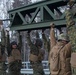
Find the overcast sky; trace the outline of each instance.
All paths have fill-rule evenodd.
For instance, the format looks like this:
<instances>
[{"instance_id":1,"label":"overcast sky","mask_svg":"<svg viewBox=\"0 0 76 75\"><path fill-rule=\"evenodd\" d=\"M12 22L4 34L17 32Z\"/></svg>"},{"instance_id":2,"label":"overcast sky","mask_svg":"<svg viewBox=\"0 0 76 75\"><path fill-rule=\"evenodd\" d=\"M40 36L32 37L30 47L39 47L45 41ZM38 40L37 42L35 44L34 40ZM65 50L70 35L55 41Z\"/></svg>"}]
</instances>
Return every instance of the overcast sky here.
<instances>
[{"instance_id":1,"label":"overcast sky","mask_svg":"<svg viewBox=\"0 0 76 75\"><path fill-rule=\"evenodd\" d=\"M14 1L12 0L0 0L0 19L6 19L8 15L7 14L6 2L9 1ZM35 2L41 1L43 0L32 0L33 4Z\"/></svg>"},{"instance_id":2,"label":"overcast sky","mask_svg":"<svg viewBox=\"0 0 76 75\"><path fill-rule=\"evenodd\" d=\"M11 1L9 0L0 0L0 19L8 18L7 17L7 10L6 5L6 1ZM34 3L35 2L41 1L43 0L30 0ZM12 1L14 0L10 0Z\"/></svg>"}]
</instances>

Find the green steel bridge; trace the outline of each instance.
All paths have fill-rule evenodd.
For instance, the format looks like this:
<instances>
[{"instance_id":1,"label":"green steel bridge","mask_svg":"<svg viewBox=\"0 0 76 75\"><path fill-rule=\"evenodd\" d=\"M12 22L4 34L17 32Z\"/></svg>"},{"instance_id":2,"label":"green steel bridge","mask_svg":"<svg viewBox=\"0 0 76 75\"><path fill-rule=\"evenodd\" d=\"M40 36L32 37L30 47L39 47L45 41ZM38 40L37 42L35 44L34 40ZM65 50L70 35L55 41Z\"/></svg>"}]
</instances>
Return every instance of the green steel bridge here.
<instances>
[{"instance_id":1,"label":"green steel bridge","mask_svg":"<svg viewBox=\"0 0 76 75\"><path fill-rule=\"evenodd\" d=\"M67 5L67 2L65 2L62 0L45 0L43 1L42 1L35 3L25 6L21 7L11 10L8 11L9 15L9 17L11 20L10 29L13 30L22 31L32 29L30 30L36 29L49 28L50 27L50 23L53 22L54 22L57 27L60 26L65 26L66 25L65 16L64 12L60 11L64 9L60 8ZM75 14L74 19L76 22L76 16ZM58 14L57 16L55 13L55 12ZM37 18L38 20L39 21L36 20Z\"/></svg>"},{"instance_id":2,"label":"green steel bridge","mask_svg":"<svg viewBox=\"0 0 76 75\"><path fill-rule=\"evenodd\" d=\"M45 0L43 1L42 1L35 3L25 6L21 7L11 10L8 11L9 15L9 19L11 19L10 22L11 22L10 27L11 30L22 31L30 30L43 29L41 28L45 29L50 28L50 24L51 22L55 23L56 27L65 27L66 25L65 15L64 12L62 12L64 6L64 9L67 4L67 2L65 2L62 0ZM76 21L76 13L74 16L74 20ZM25 69L22 69L22 72L25 73ZM31 71L27 73L33 72L30 70L26 69L26 71L29 70L27 71ZM49 69L48 71L46 70L47 73L49 73Z\"/></svg>"}]
</instances>

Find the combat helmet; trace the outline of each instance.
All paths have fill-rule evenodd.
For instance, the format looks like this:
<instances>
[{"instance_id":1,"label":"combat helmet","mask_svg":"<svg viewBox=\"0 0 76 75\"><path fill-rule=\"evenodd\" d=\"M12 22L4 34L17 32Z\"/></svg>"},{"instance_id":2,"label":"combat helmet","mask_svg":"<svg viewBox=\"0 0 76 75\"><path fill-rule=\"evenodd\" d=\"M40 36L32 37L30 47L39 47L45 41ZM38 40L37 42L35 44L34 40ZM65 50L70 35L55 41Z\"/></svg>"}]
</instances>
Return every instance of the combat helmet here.
<instances>
[{"instance_id":1,"label":"combat helmet","mask_svg":"<svg viewBox=\"0 0 76 75\"><path fill-rule=\"evenodd\" d=\"M13 41L12 40L11 45L17 45L17 42Z\"/></svg>"},{"instance_id":2,"label":"combat helmet","mask_svg":"<svg viewBox=\"0 0 76 75\"><path fill-rule=\"evenodd\" d=\"M58 41L61 40L69 41L69 39L68 35L67 35L63 33L62 32L59 36L58 34Z\"/></svg>"}]
</instances>

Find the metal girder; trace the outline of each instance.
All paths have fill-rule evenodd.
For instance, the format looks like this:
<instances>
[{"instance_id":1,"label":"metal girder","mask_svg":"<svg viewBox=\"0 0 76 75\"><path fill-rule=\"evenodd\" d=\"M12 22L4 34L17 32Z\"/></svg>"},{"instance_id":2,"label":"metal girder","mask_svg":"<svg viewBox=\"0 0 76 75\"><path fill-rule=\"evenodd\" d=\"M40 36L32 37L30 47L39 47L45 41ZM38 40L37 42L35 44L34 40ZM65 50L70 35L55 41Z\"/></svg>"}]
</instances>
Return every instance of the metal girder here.
<instances>
[{"instance_id":1,"label":"metal girder","mask_svg":"<svg viewBox=\"0 0 76 75\"><path fill-rule=\"evenodd\" d=\"M17 26L13 26L12 25L11 30L23 30L34 29L38 29L45 28L46 26L46 28L50 26L50 21L46 22L44 22L38 23L28 24L27 26L23 25ZM58 25L56 24L61 25L65 25L65 20L60 20L62 21L54 21L55 24Z\"/></svg>"},{"instance_id":2,"label":"metal girder","mask_svg":"<svg viewBox=\"0 0 76 75\"><path fill-rule=\"evenodd\" d=\"M48 21L46 22L37 23L29 24L27 26L25 25L13 26L12 25L11 30L20 30L18 31L22 30L20 31L24 30L27 30L32 29L30 30L35 29L33 30L37 29L48 28L50 27L50 23L51 21ZM56 21L52 21L52 22L54 22L56 26L65 26L66 22L65 20L60 20ZM76 18L74 18L74 19L76 23Z\"/></svg>"},{"instance_id":3,"label":"metal girder","mask_svg":"<svg viewBox=\"0 0 76 75\"><path fill-rule=\"evenodd\" d=\"M47 1L42 1L37 3L33 3L33 4L22 7L8 11L10 18L11 19L12 19L10 26L11 30L19 30L23 31L21 30L36 29L44 28L47 27L45 28L49 27L50 23L50 22L54 22L57 26L60 25L61 25L61 26L66 24L64 17L65 17L65 14L62 12L61 11L59 8L59 7L64 6L68 3L66 2L65 2L62 0L45 0ZM59 16L56 16L55 11L57 12ZM37 18L38 20L39 21L36 20Z\"/></svg>"}]
</instances>

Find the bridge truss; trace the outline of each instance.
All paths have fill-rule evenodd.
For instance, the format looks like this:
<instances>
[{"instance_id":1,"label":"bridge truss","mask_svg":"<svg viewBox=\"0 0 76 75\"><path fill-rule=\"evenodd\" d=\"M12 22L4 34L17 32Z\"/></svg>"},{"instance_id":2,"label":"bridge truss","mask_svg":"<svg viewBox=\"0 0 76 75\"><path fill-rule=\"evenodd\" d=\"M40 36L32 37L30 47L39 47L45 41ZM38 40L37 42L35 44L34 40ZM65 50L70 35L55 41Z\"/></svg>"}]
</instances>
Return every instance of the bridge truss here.
<instances>
[{"instance_id":1,"label":"bridge truss","mask_svg":"<svg viewBox=\"0 0 76 75\"><path fill-rule=\"evenodd\" d=\"M43 1L31 4L31 5L24 6L19 8L8 11L10 19L12 19L10 26L11 30L16 30L21 31L31 29L35 29L48 28L49 27L51 22L54 22L56 26L65 26L66 22L65 20L65 16L64 12L60 11L62 10L61 6L62 7L67 5L67 2L65 2L62 0L46 0L44 1ZM73 19L76 21L76 18ZM57 15L55 13L56 11ZM39 20L36 20L37 19Z\"/></svg>"}]
</instances>

